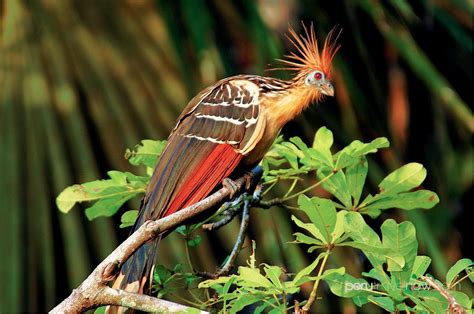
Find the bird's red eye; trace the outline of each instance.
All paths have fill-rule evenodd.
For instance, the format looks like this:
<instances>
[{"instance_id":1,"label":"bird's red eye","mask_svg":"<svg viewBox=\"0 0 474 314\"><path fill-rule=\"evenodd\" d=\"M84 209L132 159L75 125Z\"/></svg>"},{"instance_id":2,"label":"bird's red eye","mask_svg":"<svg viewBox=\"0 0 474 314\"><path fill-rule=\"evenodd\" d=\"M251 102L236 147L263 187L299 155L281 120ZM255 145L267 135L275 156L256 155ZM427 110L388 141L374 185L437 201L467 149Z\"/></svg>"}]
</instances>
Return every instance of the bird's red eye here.
<instances>
[{"instance_id":1,"label":"bird's red eye","mask_svg":"<svg viewBox=\"0 0 474 314\"><path fill-rule=\"evenodd\" d=\"M317 72L314 74L314 78L318 81L322 79L323 78L323 74L321 72Z\"/></svg>"}]
</instances>

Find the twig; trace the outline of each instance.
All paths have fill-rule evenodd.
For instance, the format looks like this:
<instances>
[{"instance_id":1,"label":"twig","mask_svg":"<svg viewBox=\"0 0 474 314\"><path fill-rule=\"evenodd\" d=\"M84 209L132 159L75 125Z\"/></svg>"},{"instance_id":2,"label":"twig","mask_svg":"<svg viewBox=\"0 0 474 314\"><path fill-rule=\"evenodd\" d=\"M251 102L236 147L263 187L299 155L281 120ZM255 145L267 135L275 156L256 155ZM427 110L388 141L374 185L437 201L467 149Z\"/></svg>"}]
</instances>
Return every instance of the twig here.
<instances>
[{"instance_id":1,"label":"twig","mask_svg":"<svg viewBox=\"0 0 474 314\"><path fill-rule=\"evenodd\" d=\"M245 239L249 223L250 217L249 213L252 202L251 200L245 200L242 213L242 219L238 236L233 248L224 266L214 273L204 272L198 272L198 276L199 275L203 277L210 278L214 279L224 275L227 275L230 271L241 249Z\"/></svg>"},{"instance_id":2,"label":"twig","mask_svg":"<svg viewBox=\"0 0 474 314\"><path fill-rule=\"evenodd\" d=\"M438 291L448 302L449 303L448 307L449 313L461 313L463 314L467 312L463 309L463 308L456 300L445 288L438 284L435 280L430 277L426 276L421 276L421 280L422 279L427 283L434 289Z\"/></svg>"},{"instance_id":3,"label":"twig","mask_svg":"<svg viewBox=\"0 0 474 314\"><path fill-rule=\"evenodd\" d=\"M226 207L222 212L223 218L215 222L203 224L201 228L209 231L221 228L233 220L233 219L240 211L241 204L240 204L245 197L247 193L241 193L234 201L226 203Z\"/></svg>"},{"instance_id":4,"label":"twig","mask_svg":"<svg viewBox=\"0 0 474 314\"><path fill-rule=\"evenodd\" d=\"M324 257L320 266L316 281L310 294L310 296L306 304L303 306L302 310L305 314L306 313L311 309L312 304L316 301L317 291L319 284L321 280L321 276L325 267L327 261L330 253L330 252L329 248L328 251L324 254L326 254Z\"/></svg>"},{"instance_id":5,"label":"twig","mask_svg":"<svg viewBox=\"0 0 474 314\"><path fill-rule=\"evenodd\" d=\"M117 305L133 309L149 311L161 311L170 312L183 311L183 306L151 297L117 290L108 287L107 283L113 280L118 273L120 266L139 248L147 242L155 238L164 231L173 229L182 224L187 220L224 201L230 195L232 191L226 187L223 187L203 200L193 205L183 209L173 214L155 221L151 220L146 222L121 244L98 265L93 271L69 296L53 309L49 313L74 313L81 312L104 305ZM235 181L239 190L245 186L246 180L244 176ZM261 168L256 167L251 171L257 175L261 172Z\"/></svg>"},{"instance_id":6,"label":"twig","mask_svg":"<svg viewBox=\"0 0 474 314\"><path fill-rule=\"evenodd\" d=\"M242 247L245 238L249 223L250 217L250 208L255 204L259 204L263 195L263 186L260 184L254 184L260 180L260 176L253 176L254 181L252 183L249 188L254 190L251 198L248 198L248 194L249 190L240 196L244 199L243 206L242 219L238 237L237 238L233 248L224 266L216 271L215 273L205 272L198 272L197 274L203 277L210 278L214 279L221 276L226 275L229 273ZM216 224L220 223L222 221L218 221Z\"/></svg>"}]
</instances>

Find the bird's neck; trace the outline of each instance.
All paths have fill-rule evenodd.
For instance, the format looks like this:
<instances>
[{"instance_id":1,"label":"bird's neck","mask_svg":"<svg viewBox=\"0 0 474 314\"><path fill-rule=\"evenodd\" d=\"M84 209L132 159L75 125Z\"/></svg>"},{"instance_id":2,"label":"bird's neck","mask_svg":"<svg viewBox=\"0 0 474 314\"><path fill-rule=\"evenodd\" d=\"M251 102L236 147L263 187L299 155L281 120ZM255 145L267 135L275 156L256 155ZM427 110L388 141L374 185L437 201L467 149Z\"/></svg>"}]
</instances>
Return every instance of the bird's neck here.
<instances>
[{"instance_id":1,"label":"bird's neck","mask_svg":"<svg viewBox=\"0 0 474 314\"><path fill-rule=\"evenodd\" d=\"M274 93L270 92L265 94L265 98L263 102L266 108L267 114L274 124L278 129L282 128L287 122L293 119L312 102L316 99L316 92L302 84L289 84L287 89L283 92L278 92Z\"/></svg>"}]
</instances>

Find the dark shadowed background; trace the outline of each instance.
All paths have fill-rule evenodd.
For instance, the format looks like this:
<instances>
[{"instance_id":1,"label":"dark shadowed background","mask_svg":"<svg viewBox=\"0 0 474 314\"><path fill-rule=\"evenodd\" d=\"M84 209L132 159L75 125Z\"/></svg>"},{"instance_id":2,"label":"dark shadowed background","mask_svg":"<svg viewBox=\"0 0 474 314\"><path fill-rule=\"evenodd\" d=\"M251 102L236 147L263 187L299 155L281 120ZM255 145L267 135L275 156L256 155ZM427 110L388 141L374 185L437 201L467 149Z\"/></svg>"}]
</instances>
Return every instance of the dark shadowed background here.
<instances>
[{"instance_id":1,"label":"dark shadowed background","mask_svg":"<svg viewBox=\"0 0 474 314\"><path fill-rule=\"evenodd\" d=\"M344 28L339 40L342 47L335 61L334 78L336 96L317 106L313 106L283 130L285 137L298 135L308 142L319 127L325 125L334 132L336 145L340 148L356 139L368 142L383 135L391 141L391 148L380 152L370 160L369 180L374 191L379 180L390 171L407 162L421 162L429 171L424 186L438 193L442 202L432 210L388 211L372 223L376 226L387 217L410 220L415 224L421 252L434 258L430 272L441 277L458 258L473 256L468 252L470 192L472 188L472 133L474 125L471 111L472 97L472 24L473 2L468 0L322 1L244 0L240 1L200 0L122 0L2 0L0 7L0 312L46 311L64 298L128 234L128 230L118 230L119 216L88 221L80 207L65 215L55 207L55 196L68 185L103 177L109 169L127 170L132 168L123 157L123 152L145 138L165 139L188 100L201 89L221 78L242 73L261 74L290 48L284 36L290 24L300 32L300 21L313 22L320 39L336 24ZM290 244L292 227L287 209L253 210L250 235L257 243L258 261L284 266L290 271L300 269L312 259L300 247ZM192 254L198 268L211 271L223 260L233 243L239 224L235 222L223 229L209 234L203 233L205 240ZM159 262L169 266L184 261L184 243L171 235L160 246ZM356 309L348 301L327 296L319 304L319 310L352 312ZM357 270L363 267L356 257L340 255ZM244 263L249 254L248 247L240 254L239 263ZM266 72L281 78L289 77L287 73ZM137 201L129 203L128 208L137 208Z\"/></svg>"}]
</instances>

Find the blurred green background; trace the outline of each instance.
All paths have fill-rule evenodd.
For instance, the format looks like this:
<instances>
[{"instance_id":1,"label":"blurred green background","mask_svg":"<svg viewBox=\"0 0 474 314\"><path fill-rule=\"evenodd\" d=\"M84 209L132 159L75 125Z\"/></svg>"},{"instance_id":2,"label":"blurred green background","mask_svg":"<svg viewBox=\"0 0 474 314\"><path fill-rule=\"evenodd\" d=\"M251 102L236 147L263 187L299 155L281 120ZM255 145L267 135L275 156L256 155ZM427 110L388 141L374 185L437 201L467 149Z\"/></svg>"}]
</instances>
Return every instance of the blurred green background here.
<instances>
[{"instance_id":1,"label":"blurred green background","mask_svg":"<svg viewBox=\"0 0 474 314\"><path fill-rule=\"evenodd\" d=\"M118 230L118 217L89 222L79 207L66 215L59 213L54 204L55 196L68 185L104 177L107 169L131 170L123 152L145 138L165 139L188 100L201 89L221 78L242 73L276 75L283 79L289 74L264 71L291 48L284 36L290 24L299 31L301 21L314 23L320 39L336 24L344 28L339 43L343 46L335 61L334 78L336 97L310 109L282 130L286 138L297 134L309 142L318 127L324 125L334 132L337 146L341 147L356 139L367 141L385 135L393 144L370 160L369 175L373 187L390 170L410 161L422 162L429 171L425 187L439 193L441 204L429 211L388 211L372 223L376 226L387 217L410 220L416 225L421 253L433 257L430 273L443 277L448 267L461 257L472 257L468 251L469 199L473 174L472 133L474 126L470 105L472 101L472 24L473 2L469 0L306 1L260 0L225 1L219 0L128 0L2 0L0 7L0 312L45 311L66 297L117 244L127 236L128 230ZM258 244L257 258L261 262L284 266L291 272L302 267L312 258L299 247L289 244L293 230L287 210L253 210L250 235ZM204 235L205 241L191 253L198 269L213 271L229 252L239 225L234 222L226 228ZM160 246L159 262L169 266L184 261L184 244L175 236L170 236ZM318 304L318 311L355 312L354 305L327 294ZM360 271L363 266L361 259L347 253L338 256L349 271ZM250 253L248 247L241 252L239 262L243 263ZM127 207L136 208L137 201Z\"/></svg>"}]
</instances>

